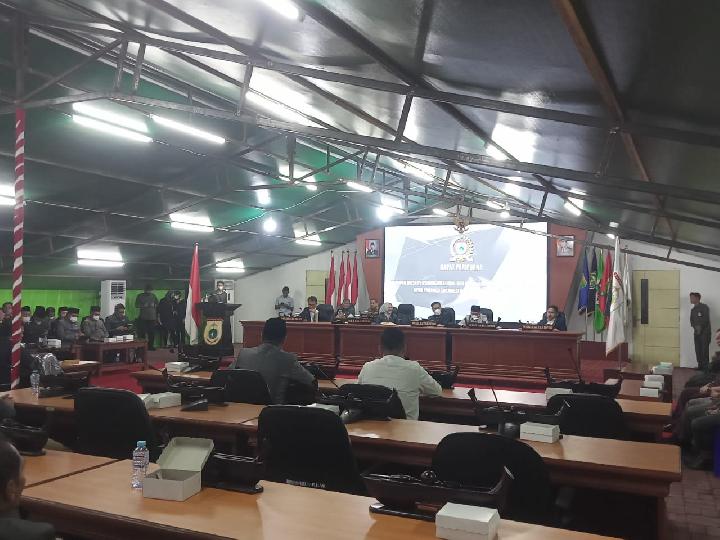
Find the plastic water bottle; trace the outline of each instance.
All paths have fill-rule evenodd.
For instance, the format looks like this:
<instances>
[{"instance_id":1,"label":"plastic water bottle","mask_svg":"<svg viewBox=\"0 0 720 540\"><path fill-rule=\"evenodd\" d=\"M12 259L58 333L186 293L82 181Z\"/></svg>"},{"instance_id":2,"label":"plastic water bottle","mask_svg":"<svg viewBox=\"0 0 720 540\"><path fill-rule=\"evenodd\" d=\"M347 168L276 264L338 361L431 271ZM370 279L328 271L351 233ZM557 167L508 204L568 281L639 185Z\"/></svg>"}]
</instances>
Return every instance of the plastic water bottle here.
<instances>
[{"instance_id":1,"label":"plastic water bottle","mask_svg":"<svg viewBox=\"0 0 720 540\"><path fill-rule=\"evenodd\" d=\"M132 472L131 487L134 489L142 489L143 484L143 480L145 476L149 462L149 451L146 446L146 441L138 441L136 449L133 451Z\"/></svg>"},{"instance_id":2,"label":"plastic water bottle","mask_svg":"<svg viewBox=\"0 0 720 540\"><path fill-rule=\"evenodd\" d=\"M38 370L34 370L30 377L30 381L33 395L37 396L39 395L40 379L40 375Z\"/></svg>"}]
</instances>

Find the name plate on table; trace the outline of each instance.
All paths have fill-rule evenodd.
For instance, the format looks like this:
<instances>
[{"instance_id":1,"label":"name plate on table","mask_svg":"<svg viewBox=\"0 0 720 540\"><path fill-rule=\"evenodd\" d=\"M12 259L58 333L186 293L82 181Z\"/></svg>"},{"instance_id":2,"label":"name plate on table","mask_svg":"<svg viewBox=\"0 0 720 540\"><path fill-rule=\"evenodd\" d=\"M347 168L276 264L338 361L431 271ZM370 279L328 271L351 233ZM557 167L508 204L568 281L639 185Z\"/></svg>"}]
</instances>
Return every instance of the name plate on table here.
<instances>
[{"instance_id":1,"label":"name plate on table","mask_svg":"<svg viewBox=\"0 0 720 540\"><path fill-rule=\"evenodd\" d=\"M354 318L349 318L345 320L345 324L352 325L369 325L373 323L373 319L365 317L352 317Z\"/></svg>"},{"instance_id":2,"label":"name plate on table","mask_svg":"<svg viewBox=\"0 0 720 540\"><path fill-rule=\"evenodd\" d=\"M298 316L282 316L281 319L287 322L307 322L302 317Z\"/></svg>"},{"instance_id":3,"label":"name plate on table","mask_svg":"<svg viewBox=\"0 0 720 540\"><path fill-rule=\"evenodd\" d=\"M473 322L469 322L466 324L466 328L487 329L496 330L497 328L496 324L495 323Z\"/></svg>"},{"instance_id":4,"label":"name plate on table","mask_svg":"<svg viewBox=\"0 0 720 540\"><path fill-rule=\"evenodd\" d=\"M420 327L434 327L438 326L436 322L435 321L423 320L411 320L410 323L411 326Z\"/></svg>"},{"instance_id":5,"label":"name plate on table","mask_svg":"<svg viewBox=\"0 0 720 540\"><path fill-rule=\"evenodd\" d=\"M527 324L523 324L521 328L524 331L550 331L554 330L554 326L552 325Z\"/></svg>"}]
</instances>

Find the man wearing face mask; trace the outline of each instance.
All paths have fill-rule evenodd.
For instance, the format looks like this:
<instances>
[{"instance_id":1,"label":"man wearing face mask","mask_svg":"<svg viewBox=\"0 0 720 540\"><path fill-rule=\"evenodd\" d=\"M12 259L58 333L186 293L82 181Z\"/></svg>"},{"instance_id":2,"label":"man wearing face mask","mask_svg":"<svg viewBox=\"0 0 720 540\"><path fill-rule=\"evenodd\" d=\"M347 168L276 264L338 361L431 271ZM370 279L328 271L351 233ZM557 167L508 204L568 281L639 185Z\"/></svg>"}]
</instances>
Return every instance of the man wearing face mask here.
<instances>
[{"instance_id":1,"label":"man wearing face mask","mask_svg":"<svg viewBox=\"0 0 720 540\"><path fill-rule=\"evenodd\" d=\"M37 306L35 310L34 314L30 320L26 322L23 317L23 342L27 344L30 343L37 343L47 338L49 324L46 318L46 312L44 306Z\"/></svg>"},{"instance_id":2,"label":"man wearing face mask","mask_svg":"<svg viewBox=\"0 0 720 540\"><path fill-rule=\"evenodd\" d=\"M225 288L223 281L218 281L216 285L216 289L214 295L219 303L228 303L228 294Z\"/></svg>"},{"instance_id":3,"label":"man wearing face mask","mask_svg":"<svg viewBox=\"0 0 720 540\"><path fill-rule=\"evenodd\" d=\"M451 319L452 316L448 310L443 311L441 303L436 301L431 304L431 308L434 314L427 318L429 321L433 321L440 325L444 326L450 324L451 324L455 321Z\"/></svg>"},{"instance_id":4,"label":"man wearing face mask","mask_svg":"<svg viewBox=\"0 0 720 540\"><path fill-rule=\"evenodd\" d=\"M105 326L110 336L113 337L120 335L124 335L131 334L133 330L132 328L132 324L126 314L126 307L122 304L117 304L112 315L108 316L105 321Z\"/></svg>"},{"instance_id":5,"label":"man wearing face mask","mask_svg":"<svg viewBox=\"0 0 720 540\"><path fill-rule=\"evenodd\" d=\"M59 321L67 317L67 306L62 306L58 308L58 316L50 322L48 334L48 338L58 338L57 332L57 328Z\"/></svg>"},{"instance_id":6,"label":"man wearing face mask","mask_svg":"<svg viewBox=\"0 0 720 540\"><path fill-rule=\"evenodd\" d=\"M308 306L304 308L300 315L304 321L313 322L318 322L318 318L319 316L317 308L318 301L316 296L311 296L307 298Z\"/></svg>"},{"instance_id":7,"label":"man wearing face mask","mask_svg":"<svg viewBox=\"0 0 720 540\"><path fill-rule=\"evenodd\" d=\"M100 316L100 306L91 306L91 313L90 317L84 320L81 327L82 332L90 341L103 341L109 334L103 321Z\"/></svg>"},{"instance_id":8,"label":"man wearing face mask","mask_svg":"<svg viewBox=\"0 0 720 540\"><path fill-rule=\"evenodd\" d=\"M71 307L67 309L67 315L58 321L57 326L57 338L61 339L63 347L69 346L75 343L81 335L80 326L78 323L78 317L79 309L77 308Z\"/></svg>"}]
</instances>

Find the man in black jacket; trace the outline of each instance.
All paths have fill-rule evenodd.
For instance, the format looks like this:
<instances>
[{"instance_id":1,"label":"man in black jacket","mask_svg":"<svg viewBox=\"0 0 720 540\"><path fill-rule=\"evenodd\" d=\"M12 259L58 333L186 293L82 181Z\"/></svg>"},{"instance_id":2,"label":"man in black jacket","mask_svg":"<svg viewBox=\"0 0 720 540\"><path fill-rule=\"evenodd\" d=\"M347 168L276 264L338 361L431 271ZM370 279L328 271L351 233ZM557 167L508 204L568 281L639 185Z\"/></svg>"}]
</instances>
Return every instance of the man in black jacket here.
<instances>
[{"instance_id":1,"label":"man in black jacket","mask_svg":"<svg viewBox=\"0 0 720 540\"><path fill-rule=\"evenodd\" d=\"M707 305L701 302L701 294L698 292L690 292L690 301L693 306L690 315L690 323L693 330L697 364L699 370L707 370L709 362L709 347L711 339L710 313Z\"/></svg>"},{"instance_id":2,"label":"man in black jacket","mask_svg":"<svg viewBox=\"0 0 720 540\"><path fill-rule=\"evenodd\" d=\"M55 533L53 527L49 524L29 521L21 519L19 511L21 496L25 483L25 478L23 472L23 461L16 449L6 439L0 438L0 540L55 540Z\"/></svg>"}]
</instances>

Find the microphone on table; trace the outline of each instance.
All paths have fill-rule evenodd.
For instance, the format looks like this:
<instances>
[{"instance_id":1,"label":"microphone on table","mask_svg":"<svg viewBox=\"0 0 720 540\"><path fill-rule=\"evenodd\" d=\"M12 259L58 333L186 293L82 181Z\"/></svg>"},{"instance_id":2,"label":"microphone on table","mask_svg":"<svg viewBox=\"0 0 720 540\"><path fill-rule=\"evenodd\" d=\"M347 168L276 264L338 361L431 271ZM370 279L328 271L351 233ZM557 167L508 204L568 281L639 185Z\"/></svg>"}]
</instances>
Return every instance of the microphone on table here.
<instances>
[{"instance_id":1,"label":"microphone on table","mask_svg":"<svg viewBox=\"0 0 720 540\"><path fill-rule=\"evenodd\" d=\"M307 364L311 366L320 373L321 376L330 381L332 385L334 385L337 389L341 388L335 383L334 379L330 378L326 372L317 364L313 362Z\"/></svg>"}]
</instances>

